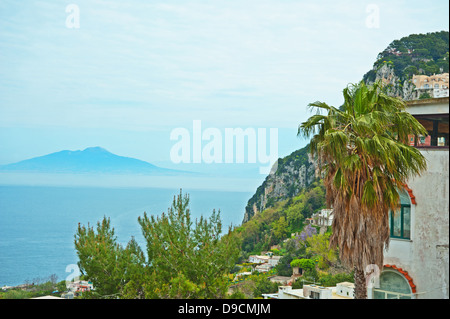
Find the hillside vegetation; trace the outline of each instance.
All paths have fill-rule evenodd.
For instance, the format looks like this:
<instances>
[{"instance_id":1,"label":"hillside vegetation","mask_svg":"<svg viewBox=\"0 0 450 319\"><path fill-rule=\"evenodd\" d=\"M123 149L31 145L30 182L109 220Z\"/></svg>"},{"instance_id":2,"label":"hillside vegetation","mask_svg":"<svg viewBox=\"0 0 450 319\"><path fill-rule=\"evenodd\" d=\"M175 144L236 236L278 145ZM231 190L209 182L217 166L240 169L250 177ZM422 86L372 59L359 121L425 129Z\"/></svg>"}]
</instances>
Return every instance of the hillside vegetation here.
<instances>
[{"instance_id":1,"label":"hillside vegetation","mask_svg":"<svg viewBox=\"0 0 450 319\"><path fill-rule=\"evenodd\" d=\"M363 79L366 83L375 81L377 71L383 64L388 63L393 67L395 75L402 81L409 80L415 74L419 74L430 75L449 72L449 31L441 31L424 34L413 34L391 42L385 50L378 54L377 59L374 64L372 69L364 75Z\"/></svg>"},{"instance_id":2,"label":"hillside vegetation","mask_svg":"<svg viewBox=\"0 0 450 319\"><path fill-rule=\"evenodd\" d=\"M302 189L300 193L295 196L277 202L272 206L255 215L247 222L234 230L239 233L242 240L242 249L245 254L251 254L269 250L272 245L275 245L290 237L292 233L298 232L302 230L304 226L306 218L310 218L312 214L325 207L325 190L321 181L316 181L307 187Z\"/></svg>"}]
</instances>

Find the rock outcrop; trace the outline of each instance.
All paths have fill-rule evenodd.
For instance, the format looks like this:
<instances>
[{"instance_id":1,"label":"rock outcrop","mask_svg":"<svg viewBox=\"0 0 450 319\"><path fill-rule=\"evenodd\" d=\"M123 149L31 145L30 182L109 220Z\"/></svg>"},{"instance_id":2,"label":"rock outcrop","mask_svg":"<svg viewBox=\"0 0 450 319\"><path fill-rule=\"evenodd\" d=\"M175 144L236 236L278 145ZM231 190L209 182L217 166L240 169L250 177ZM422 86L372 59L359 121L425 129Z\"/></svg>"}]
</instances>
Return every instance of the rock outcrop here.
<instances>
[{"instance_id":1,"label":"rock outcrop","mask_svg":"<svg viewBox=\"0 0 450 319\"><path fill-rule=\"evenodd\" d=\"M243 223L247 222L253 216L267 208L272 206L278 201L290 198L298 194L304 188L311 184L316 178L316 166L315 162L311 157L308 151L309 145L292 153L284 158L278 160L271 172L266 178L264 182L258 188L256 192L248 202L245 211Z\"/></svg>"}]
</instances>

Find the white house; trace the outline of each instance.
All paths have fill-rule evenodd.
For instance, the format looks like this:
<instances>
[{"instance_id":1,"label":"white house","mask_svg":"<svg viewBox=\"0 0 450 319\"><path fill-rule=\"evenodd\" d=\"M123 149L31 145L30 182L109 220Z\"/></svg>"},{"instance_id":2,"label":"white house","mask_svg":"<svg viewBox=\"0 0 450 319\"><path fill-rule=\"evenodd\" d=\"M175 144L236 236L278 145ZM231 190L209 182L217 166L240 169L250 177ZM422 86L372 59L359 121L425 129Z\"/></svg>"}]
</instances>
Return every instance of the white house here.
<instances>
[{"instance_id":1,"label":"white house","mask_svg":"<svg viewBox=\"0 0 450 319\"><path fill-rule=\"evenodd\" d=\"M449 97L411 101L407 103L407 110L428 130L429 136L425 138L410 136L410 143L418 148L427 160L427 170L419 177L415 177L408 181L401 195L401 204L396 214L390 214L390 231L391 235L389 248L384 255L384 266L380 273L378 282L368 289L368 297L376 299L394 298L435 299L449 299L449 145Z\"/></svg>"},{"instance_id":2,"label":"white house","mask_svg":"<svg viewBox=\"0 0 450 319\"><path fill-rule=\"evenodd\" d=\"M262 263L264 264L261 264L255 267L255 270L259 272L269 272L272 267L267 263Z\"/></svg>"},{"instance_id":3,"label":"white house","mask_svg":"<svg viewBox=\"0 0 450 319\"><path fill-rule=\"evenodd\" d=\"M252 263L266 263L268 262L270 258L269 256L268 256L253 255L249 256L249 262Z\"/></svg>"},{"instance_id":4,"label":"white house","mask_svg":"<svg viewBox=\"0 0 450 319\"><path fill-rule=\"evenodd\" d=\"M317 226L330 226L332 225L333 217L333 213L332 215L333 210L331 209L322 209L322 210L312 216L312 223Z\"/></svg>"},{"instance_id":5,"label":"white house","mask_svg":"<svg viewBox=\"0 0 450 319\"><path fill-rule=\"evenodd\" d=\"M268 260L268 264L272 267L276 267L279 262L281 258L281 256L273 256Z\"/></svg>"},{"instance_id":6,"label":"white house","mask_svg":"<svg viewBox=\"0 0 450 319\"><path fill-rule=\"evenodd\" d=\"M93 290L94 288L92 283L88 281L84 281L80 280L79 281L71 282L68 284L67 288L69 292L77 293L82 292Z\"/></svg>"},{"instance_id":7,"label":"white house","mask_svg":"<svg viewBox=\"0 0 450 319\"><path fill-rule=\"evenodd\" d=\"M313 284L309 285L303 285L303 289L293 289L292 286L278 286L278 293L274 294L263 294L264 299L353 299L354 291L354 283L342 282L344 283L339 283L334 287L324 287Z\"/></svg>"}]
</instances>

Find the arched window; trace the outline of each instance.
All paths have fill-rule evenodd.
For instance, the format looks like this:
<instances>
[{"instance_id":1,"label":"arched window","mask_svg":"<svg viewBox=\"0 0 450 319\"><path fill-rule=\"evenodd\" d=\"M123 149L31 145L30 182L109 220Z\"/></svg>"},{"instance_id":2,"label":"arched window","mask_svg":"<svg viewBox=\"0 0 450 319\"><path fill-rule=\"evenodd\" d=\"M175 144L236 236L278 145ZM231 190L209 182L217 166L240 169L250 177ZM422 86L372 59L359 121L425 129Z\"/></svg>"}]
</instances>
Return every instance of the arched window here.
<instances>
[{"instance_id":1,"label":"arched window","mask_svg":"<svg viewBox=\"0 0 450 319\"><path fill-rule=\"evenodd\" d=\"M373 299L411 299L412 294L412 290L407 280L399 272L391 270L386 270L381 273L379 280L379 288L373 289Z\"/></svg>"},{"instance_id":2,"label":"arched window","mask_svg":"<svg viewBox=\"0 0 450 319\"><path fill-rule=\"evenodd\" d=\"M399 191L401 205L398 210L393 213L391 210L390 215L390 237L392 238L411 239L411 202L409 196L407 192L403 190Z\"/></svg>"}]
</instances>

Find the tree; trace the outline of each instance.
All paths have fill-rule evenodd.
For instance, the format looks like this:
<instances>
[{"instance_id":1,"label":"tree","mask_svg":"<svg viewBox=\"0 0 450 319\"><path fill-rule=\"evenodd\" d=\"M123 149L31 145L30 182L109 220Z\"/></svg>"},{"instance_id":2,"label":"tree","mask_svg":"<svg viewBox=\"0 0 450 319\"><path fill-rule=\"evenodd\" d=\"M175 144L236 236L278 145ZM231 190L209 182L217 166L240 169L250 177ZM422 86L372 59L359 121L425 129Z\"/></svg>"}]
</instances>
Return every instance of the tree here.
<instances>
[{"instance_id":1,"label":"tree","mask_svg":"<svg viewBox=\"0 0 450 319\"><path fill-rule=\"evenodd\" d=\"M285 217L283 216L276 221L272 223L272 232L275 238L275 241L278 241L284 238L286 235L288 231L288 222L287 222Z\"/></svg>"},{"instance_id":2,"label":"tree","mask_svg":"<svg viewBox=\"0 0 450 319\"><path fill-rule=\"evenodd\" d=\"M289 205L286 210L286 215L288 223L289 223L290 231L295 231L301 228L302 224L303 224L304 216L302 215L302 211L304 207L304 203L302 201L298 201L293 204Z\"/></svg>"},{"instance_id":3,"label":"tree","mask_svg":"<svg viewBox=\"0 0 450 319\"><path fill-rule=\"evenodd\" d=\"M106 296L113 297L117 295L122 289L126 283L127 271L126 269L129 262L125 260L127 255L126 250L118 243L115 234L114 228L111 227L109 218L104 217L102 221L97 223L96 231L91 226L86 227L79 224L75 238L75 246L79 260L78 264L81 274L86 276L92 281L95 288L95 293L91 293L92 297Z\"/></svg>"},{"instance_id":4,"label":"tree","mask_svg":"<svg viewBox=\"0 0 450 319\"><path fill-rule=\"evenodd\" d=\"M253 292L253 298L261 298L262 294L275 293L278 291L278 284L269 280L267 276L263 275L258 275L260 276L252 276L252 279L255 284L255 286Z\"/></svg>"},{"instance_id":5,"label":"tree","mask_svg":"<svg viewBox=\"0 0 450 319\"><path fill-rule=\"evenodd\" d=\"M227 288L227 279L225 275L233 268L240 252L240 243L231 231L231 226L227 234L222 234L222 226L219 213L213 212L209 219L203 217L192 222L189 207L189 195L179 195L174 197L173 203L167 212L158 217L144 215L138 219L146 242L147 252L146 256L133 237L125 248L118 244L109 219L105 217L102 221L97 223L97 229L79 225L75 238L75 246L79 259L78 265L82 274L94 284L95 292L85 296L93 298L104 297L125 298L221 298L225 296Z\"/></svg>"},{"instance_id":6,"label":"tree","mask_svg":"<svg viewBox=\"0 0 450 319\"><path fill-rule=\"evenodd\" d=\"M172 206L165 215L164 213L159 217L148 217L145 213L143 218L139 218L138 221L142 228L143 234L147 244L148 266L155 272L156 289L147 289L146 296L153 298L221 298L225 296L227 288L227 279L225 275L233 268L240 252L239 243L231 231L221 237L222 225L220 218L220 213L213 212L209 219L202 217L194 222L191 219L188 195L183 196L181 190L179 195L174 198Z\"/></svg>"},{"instance_id":7,"label":"tree","mask_svg":"<svg viewBox=\"0 0 450 319\"><path fill-rule=\"evenodd\" d=\"M421 94L419 98L420 99L428 99L433 97L427 92L425 92Z\"/></svg>"},{"instance_id":8,"label":"tree","mask_svg":"<svg viewBox=\"0 0 450 319\"><path fill-rule=\"evenodd\" d=\"M315 264L313 260L304 258L300 259L295 259L290 263L291 267L297 267L301 268L305 270L311 270L315 268Z\"/></svg>"},{"instance_id":9,"label":"tree","mask_svg":"<svg viewBox=\"0 0 450 319\"><path fill-rule=\"evenodd\" d=\"M326 234L318 234L307 239L309 246L306 251L312 255L317 255L321 257L321 258L327 266L330 266L337 261L337 253L336 249L330 249L329 244L329 240L330 234L324 233Z\"/></svg>"},{"instance_id":10,"label":"tree","mask_svg":"<svg viewBox=\"0 0 450 319\"><path fill-rule=\"evenodd\" d=\"M405 111L406 105L404 101L385 95L381 82L368 86L362 81L357 84L351 84L343 90L345 104L339 109L322 102L309 103L309 107L317 109L317 113L299 125L298 135L311 136L310 149L311 155L317 157L319 168L324 177L324 183L326 190L326 200L328 207L333 207L334 215L332 227L333 233L330 239L330 246L339 248L339 256L344 265L354 268L355 278L355 298L367 298L364 272L367 265L374 264L381 269L383 265L383 250L389 246L389 231L388 216L389 210L395 211L399 204L399 191L410 177L421 174L426 168L425 158L417 149L407 144L408 135L427 135L427 131L412 115Z\"/></svg>"}]
</instances>

